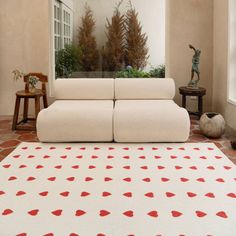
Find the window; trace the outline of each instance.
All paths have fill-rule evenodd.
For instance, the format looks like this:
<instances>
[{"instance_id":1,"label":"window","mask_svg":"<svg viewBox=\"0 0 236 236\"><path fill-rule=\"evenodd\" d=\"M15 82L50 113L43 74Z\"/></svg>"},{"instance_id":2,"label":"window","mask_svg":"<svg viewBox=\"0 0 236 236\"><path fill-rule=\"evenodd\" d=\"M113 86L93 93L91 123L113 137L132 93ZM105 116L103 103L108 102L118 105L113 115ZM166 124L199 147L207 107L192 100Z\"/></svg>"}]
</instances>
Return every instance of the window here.
<instances>
[{"instance_id":1,"label":"window","mask_svg":"<svg viewBox=\"0 0 236 236\"><path fill-rule=\"evenodd\" d=\"M72 28L73 20L73 12L71 8L73 6L70 4L68 4L68 1L62 1L54 0L54 48L55 52L59 50L64 48L66 44L70 44L72 42L72 38L73 34L72 35L73 26Z\"/></svg>"}]
</instances>

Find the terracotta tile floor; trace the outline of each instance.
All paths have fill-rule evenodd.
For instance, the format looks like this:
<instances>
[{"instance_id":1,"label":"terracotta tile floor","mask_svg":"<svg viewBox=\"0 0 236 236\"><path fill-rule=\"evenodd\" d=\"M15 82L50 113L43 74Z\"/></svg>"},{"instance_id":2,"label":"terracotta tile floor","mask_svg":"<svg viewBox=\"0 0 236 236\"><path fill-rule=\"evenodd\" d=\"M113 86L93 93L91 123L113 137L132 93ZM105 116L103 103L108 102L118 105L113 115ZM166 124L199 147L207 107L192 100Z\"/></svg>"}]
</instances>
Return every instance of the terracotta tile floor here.
<instances>
[{"instance_id":1,"label":"terracotta tile floor","mask_svg":"<svg viewBox=\"0 0 236 236\"><path fill-rule=\"evenodd\" d=\"M12 117L6 116L0 116L0 161L2 160L10 153L22 142L38 142L36 132L32 131L12 131L11 129L12 121ZM231 130L227 129L225 134L219 139L211 139L207 138L201 134L201 132L199 129L199 121L193 118L191 120L191 130L190 137L188 141L189 142L213 142L236 164L236 150L233 150L230 145L230 137L234 135Z\"/></svg>"}]
</instances>

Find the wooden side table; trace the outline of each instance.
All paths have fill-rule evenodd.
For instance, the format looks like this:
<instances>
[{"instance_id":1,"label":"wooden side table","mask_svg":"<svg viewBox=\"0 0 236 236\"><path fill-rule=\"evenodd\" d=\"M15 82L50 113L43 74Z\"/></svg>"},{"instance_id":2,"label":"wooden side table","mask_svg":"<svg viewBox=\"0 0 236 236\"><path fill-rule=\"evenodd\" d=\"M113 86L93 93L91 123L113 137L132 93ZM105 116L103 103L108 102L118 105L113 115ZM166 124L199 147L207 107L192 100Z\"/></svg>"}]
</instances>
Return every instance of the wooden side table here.
<instances>
[{"instance_id":1,"label":"wooden side table","mask_svg":"<svg viewBox=\"0 0 236 236\"><path fill-rule=\"evenodd\" d=\"M32 93L30 92L24 91L26 90L18 91L16 94L16 100L14 114L13 119L12 130L36 130L36 123L35 126L29 127L20 126L20 124L25 123L27 123L28 120L32 120L36 122L37 117L40 110L40 97L42 97L44 102L44 108L48 107L47 106L47 102L45 99L44 92L43 94L42 90L37 89L36 91ZM35 101L35 118L29 118L28 115L28 109L29 99L34 99ZM21 97L24 101L24 106L23 115L23 119L19 122L18 123L18 119L20 107Z\"/></svg>"},{"instance_id":2,"label":"wooden side table","mask_svg":"<svg viewBox=\"0 0 236 236\"><path fill-rule=\"evenodd\" d=\"M179 90L179 92L182 96L182 107L186 108L186 97L189 96L198 97L198 111L196 112L192 112L188 111L189 113L189 114L198 116L198 118L200 118L203 112L203 97L206 93L206 89L201 87L195 89L188 87L180 87Z\"/></svg>"}]
</instances>

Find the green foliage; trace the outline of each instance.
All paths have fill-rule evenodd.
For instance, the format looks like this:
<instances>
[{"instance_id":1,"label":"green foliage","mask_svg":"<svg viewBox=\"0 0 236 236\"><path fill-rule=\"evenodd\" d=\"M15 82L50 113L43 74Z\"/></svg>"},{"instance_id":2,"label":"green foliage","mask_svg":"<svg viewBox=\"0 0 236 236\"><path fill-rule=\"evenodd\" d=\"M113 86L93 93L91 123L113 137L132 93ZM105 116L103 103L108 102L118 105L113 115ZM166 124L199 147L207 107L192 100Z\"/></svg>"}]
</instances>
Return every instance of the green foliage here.
<instances>
[{"instance_id":1,"label":"green foliage","mask_svg":"<svg viewBox=\"0 0 236 236\"><path fill-rule=\"evenodd\" d=\"M157 78L165 78L165 65L159 65L158 67L154 68L151 70L150 69L149 75L150 73L150 77Z\"/></svg>"},{"instance_id":2,"label":"green foliage","mask_svg":"<svg viewBox=\"0 0 236 236\"><path fill-rule=\"evenodd\" d=\"M150 76L148 72L146 72L139 70L136 69L131 67L132 66L127 66L127 68L121 71L117 72L116 77L119 78L149 78Z\"/></svg>"},{"instance_id":3,"label":"green foliage","mask_svg":"<svg viewBox=\"0 0 236 236\"><path fill-rule=\"evenodd\" d=\"M69 44L71 45L66 45L64 49L62 49L57 52L56 53L55 63L56 77L67 78L71 76L72 72L80 69L80 58L81 52L79 48L73 44Z\"/></svg>"}]
</instances>

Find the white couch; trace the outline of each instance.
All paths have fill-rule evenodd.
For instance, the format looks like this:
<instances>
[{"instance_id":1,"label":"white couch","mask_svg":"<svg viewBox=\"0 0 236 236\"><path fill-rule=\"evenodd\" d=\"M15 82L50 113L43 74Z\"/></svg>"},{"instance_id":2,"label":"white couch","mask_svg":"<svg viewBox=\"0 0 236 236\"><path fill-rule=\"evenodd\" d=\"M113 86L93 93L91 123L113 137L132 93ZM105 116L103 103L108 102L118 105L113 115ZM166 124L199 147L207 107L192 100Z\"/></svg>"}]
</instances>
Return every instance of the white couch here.
<instances>
[{"instance_id":1,"label":"white couch","mask_svg":"<svg viewBox=\"0 0 236 236\"><path fill-rule=\"evenodd\" d=\"M190 125L189 115L185 109L179 107L173 100L175 93L175 85L173 79L120 79L62 79L55 81L54 88L56 101L48 108L41 111L38 116L37 123L37 131L38 137L41 142L109 142L114 140L116 142L183 142L187 140L189 135Z\"/></svg>"}]
</instances>

